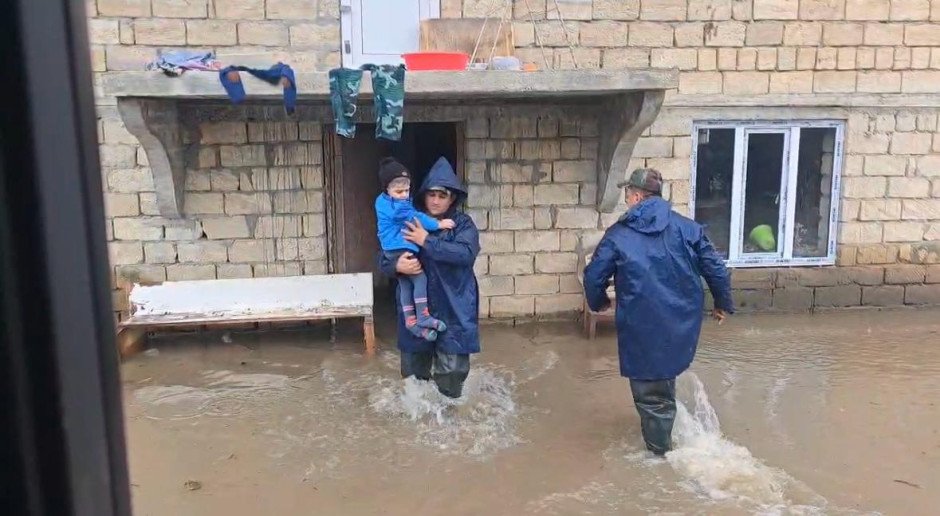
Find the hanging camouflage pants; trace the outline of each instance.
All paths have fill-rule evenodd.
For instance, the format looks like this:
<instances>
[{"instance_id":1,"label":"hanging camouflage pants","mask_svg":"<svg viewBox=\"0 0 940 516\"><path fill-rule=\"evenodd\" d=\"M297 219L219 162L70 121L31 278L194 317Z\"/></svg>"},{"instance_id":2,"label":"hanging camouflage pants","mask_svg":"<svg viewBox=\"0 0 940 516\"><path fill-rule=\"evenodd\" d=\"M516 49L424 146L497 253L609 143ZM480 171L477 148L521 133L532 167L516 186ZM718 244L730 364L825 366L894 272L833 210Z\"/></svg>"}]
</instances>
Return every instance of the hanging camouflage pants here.
<instances>
[{"instance_id":1,"label":"hanging camouflage pants","mask_svg":"<svg viewBox=\"0 0 940 516\"><path fill-rule=\"evenodd\" d=\"M340 135L349 138L355 137L355 117L357 109L357 104L363 71L358 69L337 68L329 71L330 96L335 126L335 132Z\"/></svg>"},{"instance_id":2,"label":"hanging camouflage pants","mask_svg":"<svg viewBox=\"0 0 940 516\"><path fill-rule=\"evenodd\" d=\"M361 69L371 71L374 96L374 105L376 120L376 127L375 134L376 138L381 138L393 141L400 141L403 121L405 66L379 65L366 64Z\"/></svg>"},{"instance_id":3,"label":"hanging camouflage pants","mask_svg":"<svg viewBox=\"0 0 940 516\"><path fill-rule=\"evenodd\" d=\"M336 133L347 138L354 138L356 129L355 124L357 105L363 70L369 70L372 76L376 122L375 137L399 142L403 126L404 89L405 69L404 65L381 65L367 64L358 69L337 68L329 71L331 104L333 112Z\"/></svg>"},{"instance_id":4,"label":"hanging camouflage pants","mask_svg":"<svg viewBox=\"0 0 940 516\"><path fill-rule=\"evenodd\" d=\"M675 379L645 381L630 379L630 385L635 405L640 417L642 435L648 449L656 455L662 455L671 449L671 436L676 414L675 385Z\"/></svg>"}]
</instances>

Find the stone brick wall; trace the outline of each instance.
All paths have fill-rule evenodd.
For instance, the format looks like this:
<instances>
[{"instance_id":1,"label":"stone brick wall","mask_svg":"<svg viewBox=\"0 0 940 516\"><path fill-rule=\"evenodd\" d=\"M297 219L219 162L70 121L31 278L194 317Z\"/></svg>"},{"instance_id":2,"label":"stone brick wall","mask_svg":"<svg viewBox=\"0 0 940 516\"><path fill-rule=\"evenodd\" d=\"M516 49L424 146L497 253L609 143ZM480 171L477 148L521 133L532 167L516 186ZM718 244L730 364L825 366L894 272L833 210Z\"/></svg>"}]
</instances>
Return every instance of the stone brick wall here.
<instances>
[{"instance_id":1,"label":"stone brick wall","mask_svg":"<svg viewBox=\"0 0 940 516\"><path fill-rule=\"evenodd\" d=\"M689 212L691 129L694 120L774 119L845 119L847 131L838 240L838 268L736 270L734 283L745 306L756 309L801 310L809 307L937 303L940 251L940 2L928 0L559 0L560 11L554 11L554 0L520 0L510 7L518 55L541 66L595 68L679 68L679 88L668 92L662 114L638 142L630 168L643 165L659 168L667 179L666 195L680 212ZM145 280L312 273L327 271L320 117L297 117L294 122L262 121L249 117L190 121L192 147L185 219L169 220L157 216L147 159L135 138L125 131L111 99L97 92L102 170L108 214L107 228L115 274ZM466 112L466 173L471 190L470 211L483 229L483 255L476 265L484 295L480 313L494 317L567 315L579 309L578 263L618 214L599 214L594 210L597 128L588 113L571 118L550 109L490 114ZM96 82L108 71L140 70L161 48L180 47L213 50L225 61L261 64L283 59L300 71L322 71L339 65L339 0L87 0L93 69ZM440 0L443 17L499 16L502 0Z\"/></svg>"}]
</instances>

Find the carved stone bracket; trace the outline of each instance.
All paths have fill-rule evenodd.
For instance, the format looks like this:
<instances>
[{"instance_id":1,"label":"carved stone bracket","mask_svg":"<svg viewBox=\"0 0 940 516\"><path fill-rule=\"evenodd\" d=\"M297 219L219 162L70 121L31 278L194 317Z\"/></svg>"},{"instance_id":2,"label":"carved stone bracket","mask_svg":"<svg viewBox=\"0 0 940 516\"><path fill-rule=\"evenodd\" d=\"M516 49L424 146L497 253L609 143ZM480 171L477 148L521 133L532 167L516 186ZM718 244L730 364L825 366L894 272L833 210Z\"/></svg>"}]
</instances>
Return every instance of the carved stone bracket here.
<instances>
[{"instance_id":1,"label":"carved stone bracket","mask_svg":"<svg viewBox=\"0 0 940 516\"><path fill-rule=\"evenodd\" d=\"M138 139L145 151L152 171L157 204L161 216L169 218L180 218L183 213L183 197L186 174L183 140L179 120L177 102L172 100L129 98L118 98L118 109L128 131Z\"/></svg>"},{"instance_id":2,"label":"carved stone bracket","mask_svg":"<svg viewBox=\"0 0 940 516\"><path fill-rule=\"evenodd\" d=\"M649 90L649 91L626 93L614 96L605 103L599 123L600 135L598 162L597 209L602 212L612 212L617 205L620 194L618 184L626 178L630 159L637 141L644 130L652 124L659 112L663 103L665 92L661 90Z\"/></svg>"}]
</instances>

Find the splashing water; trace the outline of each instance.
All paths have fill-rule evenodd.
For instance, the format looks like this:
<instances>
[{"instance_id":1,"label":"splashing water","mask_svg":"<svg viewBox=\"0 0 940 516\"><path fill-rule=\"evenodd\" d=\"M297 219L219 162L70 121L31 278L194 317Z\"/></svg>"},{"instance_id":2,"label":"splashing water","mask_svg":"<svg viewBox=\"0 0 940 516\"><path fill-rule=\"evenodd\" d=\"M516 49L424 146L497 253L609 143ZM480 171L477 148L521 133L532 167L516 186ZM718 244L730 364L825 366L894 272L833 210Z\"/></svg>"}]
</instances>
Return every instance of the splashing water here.
<instances>
[{"instance_id":1,"label":"splashing water","mask_svg":"<svg viewBox=\"0 0 940 516\"><path fill-rule=\"evenodd\" d=\"M516 406L513 398L514 382L485 367L478 367L472 370L464 386L463 396L457 400L441 395L433 382L423 381L410 377L403 381L385 382L382 387L371 392L369 398L370 404L375 412L405 421L417 431L416 439L419 444L434 447L442 453L468 455L482 460L496 452L522 442L516 432L517 418Z\"/></svg>"},{"instance_id":2,"label":"splashing water","mask_svg":"<svg viewBox=\"0 0 940 516\"><path fill-rule=\"evenodd\" d=\"M666 455L668 462L680 475L694 484L694 488L714 500L734 500L756 504L765 513L781 513L784 509L787 513L810 514L820 511L816 506L827 502L781 470L767 466L753 456L747 448L727 440L722 434L717 413L710 403L701 380L693 373L688 373L686 377L692 385L692 399L688 408L681 401L677 405L677 417L674 430L675 449ZM797 505L788 500L788 495L809 499L814 505Z\"/></svg>"}]
</instances>

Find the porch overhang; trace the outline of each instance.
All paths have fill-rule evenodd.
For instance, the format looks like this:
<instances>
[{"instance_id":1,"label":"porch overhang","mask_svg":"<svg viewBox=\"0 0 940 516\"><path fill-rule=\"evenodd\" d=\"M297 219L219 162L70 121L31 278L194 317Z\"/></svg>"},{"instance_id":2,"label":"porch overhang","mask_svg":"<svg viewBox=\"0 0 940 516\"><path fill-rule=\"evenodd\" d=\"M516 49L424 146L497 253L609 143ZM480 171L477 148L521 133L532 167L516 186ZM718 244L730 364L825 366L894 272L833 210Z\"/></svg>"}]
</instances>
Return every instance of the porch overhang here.
<instances>
[{"instance_id":1,"label":"porch overhang","mask_svg":"<svg viewBox=\"0 0 940 516\"><path fill-rule=\"evenodd\" d=\"M406 101L426 103L443 102L491 102L516 103L576 101L595 104L600 108L598 126L600 133L597 161L597 208L607 213L616 207L619 195L617 184L623 179L637 139L658 115L667 89L676 88L678 76L676 70L558 70L534 72L480 71L452 72L415 72L408 74L406 81ZM188 103L227 99L216 73L191 72L179 77L168 77L158 72L110 72L102 75L102 94L117 99L118 110L128 131L138 138L147 155L153 174L159 210L164 217L181 217L183 212L183 189L186 171L184 153L186 145L179 114ZM326 103L329 99L329 84L327 74L321 72L296 74L299 103ZM271 102L281 98L281 88L242 74L247 97L253 101ZM359 99L367 99L373 95L370 80L363 80Z\"/></svg>"}]
</instances>

